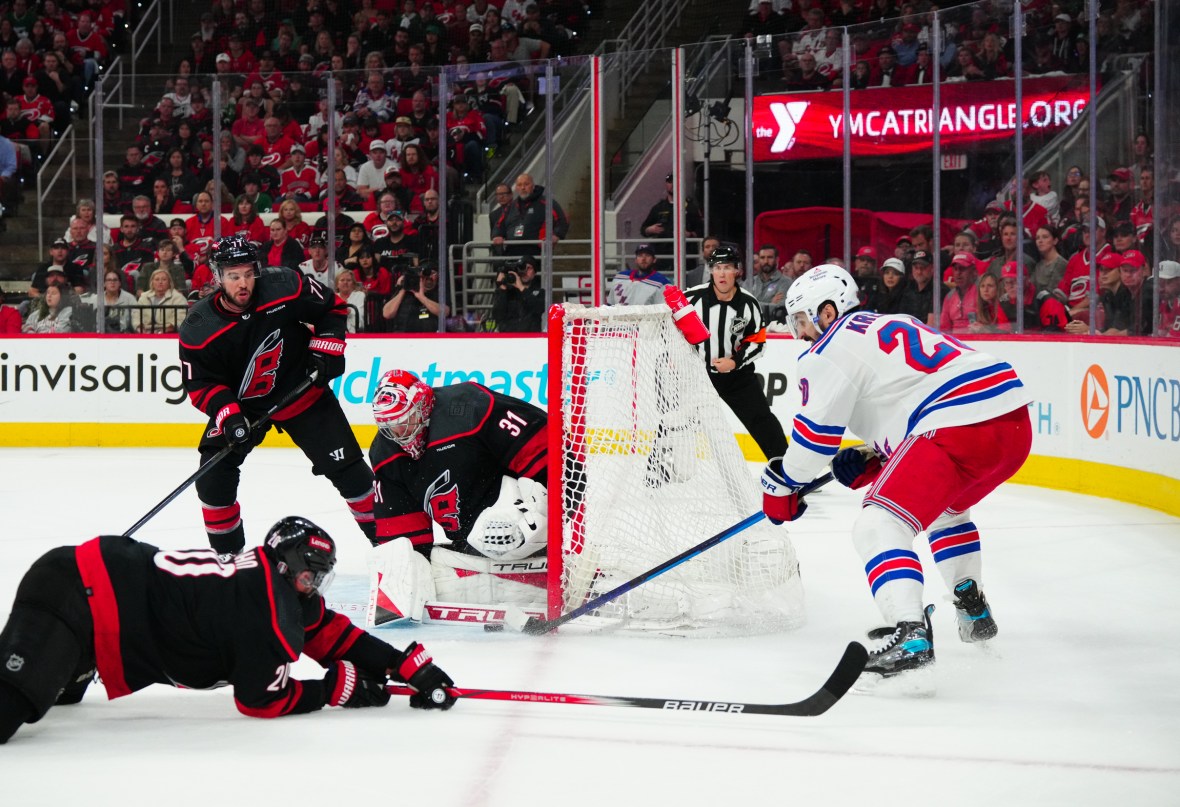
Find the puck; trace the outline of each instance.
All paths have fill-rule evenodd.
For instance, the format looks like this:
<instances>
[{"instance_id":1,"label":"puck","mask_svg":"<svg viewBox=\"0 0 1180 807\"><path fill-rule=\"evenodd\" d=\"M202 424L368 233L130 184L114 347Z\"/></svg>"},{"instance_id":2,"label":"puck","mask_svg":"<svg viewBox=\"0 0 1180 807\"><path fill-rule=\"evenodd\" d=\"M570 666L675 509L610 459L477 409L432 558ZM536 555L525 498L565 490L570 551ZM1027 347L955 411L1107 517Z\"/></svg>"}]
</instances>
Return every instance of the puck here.
<instances>
[{"instance_id":1,"label":"puck","mask_svg":"<svg viewBox=\"0 0 1180 807\"><path fill-rule=\"evenodd\" d=\"M484 631L489 633L500 632L504 630L504 624L484 624Z\"/></svg>"}]
</instances>

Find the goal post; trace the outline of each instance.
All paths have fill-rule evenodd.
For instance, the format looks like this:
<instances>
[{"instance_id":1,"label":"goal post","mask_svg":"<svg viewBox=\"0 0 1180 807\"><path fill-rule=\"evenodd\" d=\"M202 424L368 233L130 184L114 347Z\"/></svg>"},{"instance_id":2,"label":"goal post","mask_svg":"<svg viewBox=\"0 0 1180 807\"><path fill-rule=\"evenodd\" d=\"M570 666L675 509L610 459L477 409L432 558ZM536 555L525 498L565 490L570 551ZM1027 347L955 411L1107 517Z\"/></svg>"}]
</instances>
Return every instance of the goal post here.
<instances>
[{"instance_id":1,"label":"goal post","mask_svg":"<svg viewBox=\"0 0 1180 807\"><path fill-rule=\"evenodd\" d=\"M735 440L722 403L710 383L702 357L676 328L667 305L590 307L570 304L552 306L548 321L549 506L547 613L552 620L760 510L757 484ZM785 529L763 522L628 593L586 618L601 624L642 630L733 635L776 631L798 626L805 618L797 558Z\"/></svg>"}]
</instances>

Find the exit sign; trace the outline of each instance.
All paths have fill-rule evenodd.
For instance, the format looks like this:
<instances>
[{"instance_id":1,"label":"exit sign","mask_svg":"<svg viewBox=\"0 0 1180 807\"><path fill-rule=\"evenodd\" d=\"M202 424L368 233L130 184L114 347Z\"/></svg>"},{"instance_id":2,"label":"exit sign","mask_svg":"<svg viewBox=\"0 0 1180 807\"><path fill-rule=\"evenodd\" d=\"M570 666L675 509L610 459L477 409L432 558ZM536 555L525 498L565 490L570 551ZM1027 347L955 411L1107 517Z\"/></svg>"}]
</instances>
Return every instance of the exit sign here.
<instances>
[{"instance_id":1,"label":"exit sign","mask_svg":"<svg viewBox=\"0 0 1180 807\"><path fill-rule=\"evenodd\" d=\"M941 154L941 169L945 171L960 170L965 170L967 166L967 154Z\"/></svg>"}]
</instances>

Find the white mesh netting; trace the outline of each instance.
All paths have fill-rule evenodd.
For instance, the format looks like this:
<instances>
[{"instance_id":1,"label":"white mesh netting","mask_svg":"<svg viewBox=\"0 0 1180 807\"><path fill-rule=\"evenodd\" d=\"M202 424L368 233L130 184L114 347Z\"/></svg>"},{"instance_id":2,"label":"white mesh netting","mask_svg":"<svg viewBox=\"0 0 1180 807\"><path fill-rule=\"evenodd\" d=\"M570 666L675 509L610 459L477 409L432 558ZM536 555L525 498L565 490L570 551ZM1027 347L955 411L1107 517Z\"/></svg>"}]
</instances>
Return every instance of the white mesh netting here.
<instances>
[{"instance_id":1,"label":"white mesh netting","mask_svg":"<svg viewBox=\"0 0 1180 807\"><path fill-rule=\"evenodd\" d=\"M549 538L562 544L561 594L564 613L726 529L761 509L758 488L706 373L702 356L680 335L665 305L591 308L571 305L565 307L564 327L549 339L561 338L561 418L550 417L550 428L562 429L562 535ZM602 607L593 622L647 630L735 635L796 627L805 619L797 559L785 528L761 522Z\"/></svg>"}]
</instances>

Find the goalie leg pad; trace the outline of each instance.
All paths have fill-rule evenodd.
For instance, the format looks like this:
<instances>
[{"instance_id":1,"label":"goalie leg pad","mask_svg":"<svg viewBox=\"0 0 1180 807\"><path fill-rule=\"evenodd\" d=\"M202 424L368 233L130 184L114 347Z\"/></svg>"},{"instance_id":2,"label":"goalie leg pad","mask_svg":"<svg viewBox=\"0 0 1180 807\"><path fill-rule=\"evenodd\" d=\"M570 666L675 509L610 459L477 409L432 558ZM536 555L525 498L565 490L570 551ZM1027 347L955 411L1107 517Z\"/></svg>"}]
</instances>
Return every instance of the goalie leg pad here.
<instances>
[{"instance_id":1,"label":"goalie leg pad","mask_svg":"<svg viewBox=\"0 0 1180 807\"><path fill-rule=\"evenodd\" d=\"M437 546L432 550L431 563L434 589L439 599L446 602L485 604L502 604L541 605L546 601L547 560L544 556L514 561L499 560L462 553Z\"/></svg>"},{"instance_id":2,"label":"goalie leg pad","mask_svg":"<svg viewBox=\"0 0 1180 807\"><path fill-rule=\"evenodd\" d=\"M366 616L366 625L372 627L404 618L421 621L426 602L437 599L430 561L416 551L408 538L402 537L375 547L366 559L370 575L370 593Z\"/></svg>"}]
</instances>

